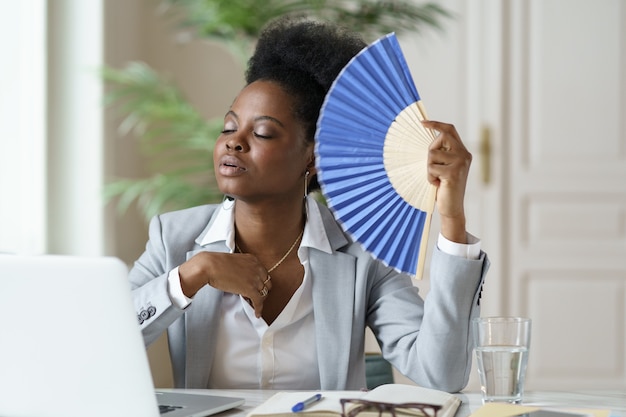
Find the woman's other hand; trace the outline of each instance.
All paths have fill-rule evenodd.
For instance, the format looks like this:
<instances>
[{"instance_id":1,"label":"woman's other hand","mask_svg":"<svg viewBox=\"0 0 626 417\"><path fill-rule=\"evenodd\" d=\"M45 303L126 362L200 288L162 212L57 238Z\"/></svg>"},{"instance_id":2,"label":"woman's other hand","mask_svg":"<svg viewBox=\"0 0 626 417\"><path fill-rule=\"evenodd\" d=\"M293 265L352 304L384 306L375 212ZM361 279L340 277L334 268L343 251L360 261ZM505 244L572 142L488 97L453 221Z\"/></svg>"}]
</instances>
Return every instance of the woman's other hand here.
<instances>
[{"instance_id":1,"label":"woman's other hand","mask_svg":"<svg viewBox=\"0 0 626 417\"><path fill-rule=\"evenodd\" d=\"M205 284L228 293L238 294L247 299L254 309L256 317L261 317L264 301L269 291L271 291L272 284L267 271L254 255L235 253L237 254L208 252L199 252L178 268L179 275L183 292L187 297L193 297Z\"/></svg>"}]
</instances>

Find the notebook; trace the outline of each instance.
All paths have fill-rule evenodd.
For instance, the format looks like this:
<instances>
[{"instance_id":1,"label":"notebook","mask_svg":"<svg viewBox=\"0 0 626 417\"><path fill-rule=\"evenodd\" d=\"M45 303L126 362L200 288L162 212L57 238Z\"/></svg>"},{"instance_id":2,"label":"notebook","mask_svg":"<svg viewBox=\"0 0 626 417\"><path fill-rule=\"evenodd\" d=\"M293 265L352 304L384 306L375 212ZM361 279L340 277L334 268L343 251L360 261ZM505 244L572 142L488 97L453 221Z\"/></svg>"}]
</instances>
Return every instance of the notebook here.
<instances>
[{"instance_id":1,"label":"notebook","mask_svg":"<svg viewBox=\"0 0 626 417\"><path fill-rule=\"evenodd\" d=\"M111 257L76 257L55 255L25 256L0 254L0 416L75 417L125 416L142 417L158 417L160 408L167 412L161 415L168 417L196 417L214 414L244 404L244 398L219 397L179 390L155 392L144 345L132 302L126 267L119 259Z\"/></svg>"},{"instance_id":2,"label":"notebook","mask_svg":"<svg viewBox=\"0 0 626 417\"><path fill-rule=\"evenodd\" d=\"M393 404L422 403L441 407L436 413L437 417L454 417L461 404L461 399L453 394L446 392L413 385L391 383L381 385L369 391L327 391L313 392L282 391L275 394L262 404L250 412L246 417L287 417L295 415L293 409L300 404L304 404L297 414L308 417L340 417L342 413L341 399L352 399L358 402L348 403L345 410L348 415L364 405L358 401L385 403L386 405ZM426 417L434 414L434 409L426 407L421 411L418 407L408 406L396 410L396 415ZM361 410L358 416L379 416L381 410L375 407L371 409Z\"/></svg>"}]
</instances>

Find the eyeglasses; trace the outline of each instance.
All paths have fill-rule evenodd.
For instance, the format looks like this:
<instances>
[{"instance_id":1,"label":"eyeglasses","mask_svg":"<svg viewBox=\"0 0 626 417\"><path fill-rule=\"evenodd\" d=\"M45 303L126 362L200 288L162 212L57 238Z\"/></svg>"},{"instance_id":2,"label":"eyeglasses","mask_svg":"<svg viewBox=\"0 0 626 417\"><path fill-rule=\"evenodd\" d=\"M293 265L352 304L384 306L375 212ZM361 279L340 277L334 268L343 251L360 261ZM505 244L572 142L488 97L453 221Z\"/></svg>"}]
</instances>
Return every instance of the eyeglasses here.
<instances>
[{"instance_id":1,"label":"eyeglasses","mask_svg":"<svg viewBox=\"0 0 626 417\"><path fill-rule=\"evenodd\" d=\"M340 399L342 410L342 417L353 417L366 414L381 417L385 416L396 417L409 415L429 417L436 417L438 412L442 407L438 405L419 403L405 403L397 404L381 402L377 402L358 399Z\"/></svg>"}]
</instances>

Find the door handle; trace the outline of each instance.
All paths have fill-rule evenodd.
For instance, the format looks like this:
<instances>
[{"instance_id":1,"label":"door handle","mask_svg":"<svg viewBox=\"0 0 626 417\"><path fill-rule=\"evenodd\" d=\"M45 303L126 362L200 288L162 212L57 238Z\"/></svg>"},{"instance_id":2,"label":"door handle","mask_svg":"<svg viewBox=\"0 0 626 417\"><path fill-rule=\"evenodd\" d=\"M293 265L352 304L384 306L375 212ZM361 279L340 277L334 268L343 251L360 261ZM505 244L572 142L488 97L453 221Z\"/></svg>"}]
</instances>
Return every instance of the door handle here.
<instances>
[{"instance_id":1,"label":"door handle","mask_svg":"<svg viewBox=\"0 0 626 417\"><path fill-rule=\"evenodd\" d=\"M492 150L491 137L491 133L489 127L483 126L481 133L479 145L479 150L482 182L486 185L490 183L491 177L491 156Z\"/></svg>"}]
</instances>

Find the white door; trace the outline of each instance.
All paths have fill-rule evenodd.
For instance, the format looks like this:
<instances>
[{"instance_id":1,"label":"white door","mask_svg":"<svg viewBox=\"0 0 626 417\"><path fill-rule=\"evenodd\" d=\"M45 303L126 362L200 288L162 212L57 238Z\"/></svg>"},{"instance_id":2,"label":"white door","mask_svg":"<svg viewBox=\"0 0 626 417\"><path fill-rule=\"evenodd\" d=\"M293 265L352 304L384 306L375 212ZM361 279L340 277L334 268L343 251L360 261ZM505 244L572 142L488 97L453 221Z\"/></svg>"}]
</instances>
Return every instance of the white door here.
<instances>
[{"instance_id":1,"label":"white door","mask_svg":"<svg viewBox=\"0 0 626 417\"><path fill-rule=\"evenodd\" d=\"M502 99L506 110L504 126L505 146L504 164L508 167L506 184L502 196L510 209L503 225L507 267L503 279L506 303L504 312L527 315L534 319L532 351L529 363L529 386L540 388L626 388L626 10L626 3L620 0L535 0L508 3L504 14L504 35L510 46L504 62L509 86Z\"/></svg>"},{"instance_id":2,"label":"white door","mask_svg":"<svg viewBox=\"0 0 626 417\"><path fill-rule=\"evenodd\" d=\"M505 314L530 316L534 323L527 389L626 388L626 2L619 0L544 0L510 1L479 0L463 1L448 0L439 3L457 14L441 34L400 38L418 87L432 119L454 122L474 157L467 197L468 229L480 236L493 262L483 291L483 315ZM489 133L491 156L489 160L480 153L485 130ZM485 183L483 166L489 161L490 177ZM474 372L470 387L476 387L478 381Z\"/></svg>"}]
</instances>

